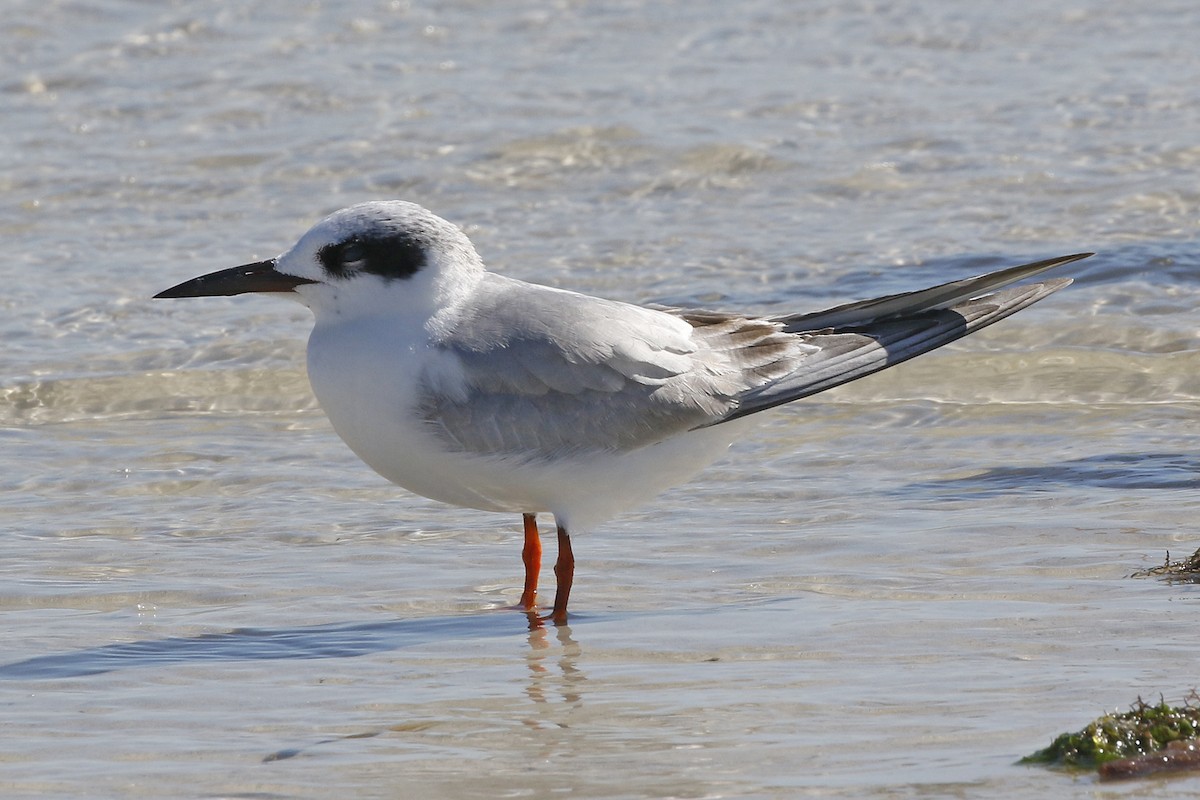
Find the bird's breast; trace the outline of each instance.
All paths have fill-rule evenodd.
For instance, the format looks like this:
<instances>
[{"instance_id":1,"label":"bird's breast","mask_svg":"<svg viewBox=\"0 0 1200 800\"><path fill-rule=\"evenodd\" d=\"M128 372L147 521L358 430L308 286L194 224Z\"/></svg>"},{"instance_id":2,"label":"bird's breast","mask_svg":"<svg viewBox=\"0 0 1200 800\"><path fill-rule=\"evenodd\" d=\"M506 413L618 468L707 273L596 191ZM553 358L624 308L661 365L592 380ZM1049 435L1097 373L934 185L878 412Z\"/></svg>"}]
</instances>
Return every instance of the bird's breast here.
<instances>
[{"instance_id":1,"label":"bird's breast","mask_svg":"<svg viewBox=\"0 0 1200 800\"><path fill-rule=\"evenodd\" d=\"M455 486L455 470L418 410L421 377L430 371L441 374L435 361L445 356L430 348L424 337L393 327L359 322L315 327L308 345L308 372L313 391L339 437L367 464L390 481L422 495L459 505L488 508L488 503L465 488Z\"/></svg>"}]
</instances>

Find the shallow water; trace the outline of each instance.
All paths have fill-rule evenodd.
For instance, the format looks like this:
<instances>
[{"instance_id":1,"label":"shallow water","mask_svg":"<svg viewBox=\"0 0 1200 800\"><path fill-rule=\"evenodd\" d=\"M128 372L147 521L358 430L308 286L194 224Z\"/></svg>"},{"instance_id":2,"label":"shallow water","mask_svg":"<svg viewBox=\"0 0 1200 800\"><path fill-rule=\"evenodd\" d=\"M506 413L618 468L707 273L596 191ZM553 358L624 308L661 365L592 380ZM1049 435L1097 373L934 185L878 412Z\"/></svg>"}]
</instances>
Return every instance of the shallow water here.
<instances>
[{"instance_id":1,"label":"shallow water","mask_svg":"<svg viewBox=\"0 0 1200 800\"><path fill-rule=\"evenodd\" d=\"M1141 697L1178 700L1196 683L1195 589L1128 576L1196 548L1195 492L1200 482L1200 357L1197 353L1200 61L1184 2L966 6L960 3L639 3L497 6L481 3L81 3L15 3L0 30L3 233L0 376L0 631L0 793L7 797L901 797L1194 796L1196 778L1115 786L1013 763L1059 734ZM519 520L447 507L401 492L372 474L333 436L302 374L307 311L263 298L152 303L153 293L195 274L274 255L327 211L384 196L414 200L465 226L489 263L510 275L627 300L764 311L801 310L923 286L1019 261L1091 249L1100 255L1067 268L1077 285L945 351L774 413L700 478L574 542L579 565L570 627L532 631L508 606L520 596Z\"/></svg>"}]
</instances>

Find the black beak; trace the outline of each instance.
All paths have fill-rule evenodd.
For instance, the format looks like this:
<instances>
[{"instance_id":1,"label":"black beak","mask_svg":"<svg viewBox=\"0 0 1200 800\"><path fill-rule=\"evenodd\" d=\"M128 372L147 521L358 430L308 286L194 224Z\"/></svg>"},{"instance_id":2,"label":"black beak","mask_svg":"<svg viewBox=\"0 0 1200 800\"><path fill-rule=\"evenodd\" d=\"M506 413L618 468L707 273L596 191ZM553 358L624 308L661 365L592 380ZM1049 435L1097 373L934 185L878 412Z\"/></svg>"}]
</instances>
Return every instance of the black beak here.
<instances>
[{"instance_id":1,"label":"black beak","mask_svg":"<svg viewBox=\"0 0 1200 800\"><path fill-rule=\"evenodd\" d=\"M154 298L177 298L211 296L229 296L254 292L292 292L297 286L318 282L310 279L283 274L275 269L275 260L271 259L219 271L194 278L156 294Z\"/></svg>"}]
</instances>

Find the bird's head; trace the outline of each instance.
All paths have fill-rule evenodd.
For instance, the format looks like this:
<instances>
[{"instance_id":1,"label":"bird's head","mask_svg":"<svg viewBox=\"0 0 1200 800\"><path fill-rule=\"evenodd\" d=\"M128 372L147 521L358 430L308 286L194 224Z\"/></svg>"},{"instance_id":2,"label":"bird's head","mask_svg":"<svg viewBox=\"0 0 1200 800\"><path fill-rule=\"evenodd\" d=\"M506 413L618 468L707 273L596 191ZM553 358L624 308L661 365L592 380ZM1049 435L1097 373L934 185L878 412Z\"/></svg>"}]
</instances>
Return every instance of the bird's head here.
<instances>
[{"instance_id":1,"label":"bird's head","mask_svg":"<svg viewBox=\"0 0 1200 800\"><path fill-rule=\"evenodd\" d=\"M220 271L194 278L157 294L156 298L172 298L233 295L253 292L276 293L295 299L312 309L318 320L382 313L415 315L426 320L468 293L485 269L469 239L459 228L418 205L401 201L375 201L348 207L326 217L304 234L290 250L275 258Z\"/></svg>"}]
</instances>

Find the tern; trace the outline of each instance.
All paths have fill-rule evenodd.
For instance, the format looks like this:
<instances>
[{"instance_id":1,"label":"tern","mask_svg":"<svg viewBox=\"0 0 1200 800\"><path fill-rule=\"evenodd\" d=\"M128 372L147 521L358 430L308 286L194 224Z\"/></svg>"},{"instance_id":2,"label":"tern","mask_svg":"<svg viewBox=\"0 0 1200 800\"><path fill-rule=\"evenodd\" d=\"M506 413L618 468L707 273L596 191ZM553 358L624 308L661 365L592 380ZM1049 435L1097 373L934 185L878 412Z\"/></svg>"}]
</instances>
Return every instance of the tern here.
<instances>
[{"instance_id":1,"label":"tern","mask_svg":"<svg viewBox=\"0 0 1200 800\"><path fill-rule=\"evenodd\" d=\"M536 515L552 513L557 530L556 593L549 621L565 624L575 564L569 532L587 529L691 477L722 454L759 412L844 384L925 353L1007 317L1071 283L1069 277L1013 284L1092 253L1061 256L911 292L846 304L822 311L763 317L713 311L639 306L515 280L489 271L461 229L415 203L378 200L345 208L321 220L279 257L193 278L155 295L170 298L269 293L295 299L313 311L315 323L307 345L307 368L313 391L337 434L371 468L400 487L447 504L523 515L525 580L520 606L535 617L542 550Z\"/></svg>"}]
</instances>

